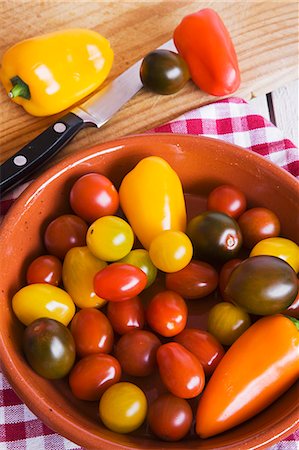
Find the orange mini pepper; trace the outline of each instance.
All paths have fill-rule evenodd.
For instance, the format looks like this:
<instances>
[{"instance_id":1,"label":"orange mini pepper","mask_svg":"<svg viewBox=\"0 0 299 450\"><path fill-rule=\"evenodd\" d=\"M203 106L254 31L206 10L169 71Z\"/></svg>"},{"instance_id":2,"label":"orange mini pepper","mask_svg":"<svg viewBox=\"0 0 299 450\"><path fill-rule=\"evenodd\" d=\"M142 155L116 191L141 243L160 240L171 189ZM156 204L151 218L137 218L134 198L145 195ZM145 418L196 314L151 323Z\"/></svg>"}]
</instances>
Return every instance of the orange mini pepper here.
<instances>
[{"instance_id":1,"label":"orange mini pepper","mask_svg":"<svg viewBox=\"0 0 299 450\"><path fill-rule=\"evenodd\" d=\"M299 378L299 322L295 319L278 314L265 317L254 323L229 349L216 368L199 401L196 418L196 432L200 437L205 438L212 436L227 430L249 419L271 404L293 384Z\"/></svg>"},{"instance_id":2,"label":"orange mini pepper","mask_svg":"<svg viewBox=\"0 0 299 450\"><path fill-rule=\"evenodd\" d=\"M202 90L215 96L221 96L230 94L237 90L240 84L240 74L237 57L233 43L229 33L220 16L212 9L206 8L192 14L185 16L181 22L174 31L173 37L176 48L188 65L192 80Z\"/></svg>"}]
</instances>

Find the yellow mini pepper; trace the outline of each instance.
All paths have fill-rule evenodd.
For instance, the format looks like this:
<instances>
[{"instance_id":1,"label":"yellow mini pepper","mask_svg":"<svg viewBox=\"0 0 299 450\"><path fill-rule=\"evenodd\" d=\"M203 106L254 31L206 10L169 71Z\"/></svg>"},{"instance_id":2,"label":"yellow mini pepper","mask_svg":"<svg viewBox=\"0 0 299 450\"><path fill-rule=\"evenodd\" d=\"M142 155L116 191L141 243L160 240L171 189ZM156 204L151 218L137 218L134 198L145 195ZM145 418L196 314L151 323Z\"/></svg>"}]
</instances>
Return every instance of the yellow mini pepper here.
<instances>
[{"instance_id":1,"label":"yellow mini pepper","mask_svg":"<svg viewBox=\"0 0 299 450\"><path fill-rule=\"evenodd\" d=\"M153 239L164 230L180 231L184 232L186 228L186 209L182 185L180 180L177 174L168 163L162 157L150 156L141 160L124 178L119 189L120 205L137 237L146 250L148 249Z\"/></svg>"},{"instance_id":2,"label":"yellow mini pepper","mask_svg":"<svg viewBox=\"0 0 299 450\"><path fill-rule=\"evenodd\" d=\"M86 29L68 29L24 40L14 45L5 52L2 59L0 70L0 79L4 87L13 101L21 105L29 113L35 116L47 116L63 111L92 92L102 84L110 72L114 55L108 40L97 32Z\"/></svg>"}]
</instances>

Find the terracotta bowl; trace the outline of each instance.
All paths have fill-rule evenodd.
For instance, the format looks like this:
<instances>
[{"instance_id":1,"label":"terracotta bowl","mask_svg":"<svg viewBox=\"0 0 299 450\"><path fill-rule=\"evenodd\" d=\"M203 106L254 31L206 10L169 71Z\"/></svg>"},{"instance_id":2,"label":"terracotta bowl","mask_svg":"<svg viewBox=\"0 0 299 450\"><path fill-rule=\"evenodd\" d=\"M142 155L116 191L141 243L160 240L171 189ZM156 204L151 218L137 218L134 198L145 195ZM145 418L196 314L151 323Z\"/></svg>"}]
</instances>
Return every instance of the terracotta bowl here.
<instances>
[{"instance_id":1,"label":"terracotta bowl","mask_svg":"<svg viewBox=\"0 0 299 450\"><path fill-rule=\"evenodd\" d=\"M134 136L107 143L70 156L48 170L29 186L10 210L1 226L0 243L1 264L0 285L0 356L5 373L16 392L36 415L53 430L84 447L92 449L191 449L251 449L267 447L293 432L298 425L298 391L295 385L268 408L252 419L230 431L204 441L192 434L182 441L175 443L162 442L152 436L145 426L131 435L120 435L107 430L100 422L97 415L97 404L77 400L71 395L66 379L54 382L43 379L33 372L25 361L21 348L23 328L12 312L11 299L14 293L25 284L25 273L28 263L35 257L46 252L43 246L43 233L50 220L63 213L69 212L68 195L72 183L82 174L93 171L97 171L109 177L118 187L124 175L142 158L149 155L158 155L164 157L180 175L185 191L193 202L195 198L199 209L204 207L207 194L213 187L223 183L232 183L237 186L246 194L249 206L264 206L273 210L279 217L282 227L282 235L296 241L299 235L295 217L299 218L298 183L295 178L258 155L232 145L214 139L165 134L157 135ZM198 310L199 323L204 323L206 311Z\"/></svg>"}]
</instances>

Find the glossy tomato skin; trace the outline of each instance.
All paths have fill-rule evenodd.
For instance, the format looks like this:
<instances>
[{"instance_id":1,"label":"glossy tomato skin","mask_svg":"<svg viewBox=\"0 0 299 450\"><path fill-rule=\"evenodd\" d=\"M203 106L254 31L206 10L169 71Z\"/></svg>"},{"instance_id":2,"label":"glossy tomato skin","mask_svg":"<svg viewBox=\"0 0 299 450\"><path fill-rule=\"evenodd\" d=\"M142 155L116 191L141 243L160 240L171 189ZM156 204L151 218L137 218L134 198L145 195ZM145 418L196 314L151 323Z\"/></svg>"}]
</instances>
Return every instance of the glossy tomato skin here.
<instances>
[{"instance_id":1,"label":"glossy tomato skin","mask_svg":"<svg viewBox=\"0 0 299 450\"><path fill-rule=\"evenodd\" d=\"M103 393L111 386L119 381L121 376L121 368L117 359L110 355L100 353L86 356L79 360L72 369L69 375L69 385L74 396L82 400L92 401L99 400Z\"/></svg>"},{"instance_id":2,"label":"glossy tomato skin","mask_svg":"<svg viewBox=\"0 0 299 450\"><path fill-rule=\"evenodd\" d=\"M87 246L92 253L98 258L104 261L114 262L121 259L131 251L134 241L134 234L132 228L126 221L119 217L115 216L105 216L98 219L89 226L86 238Z\"/></svg>"},{"instance_id":3,"label":"glossy tomato skin","mask_svg":"<svg viewBox=\"0 0 299 450\"><path fill-rule=\"evenodd\" d=\"M101 174L97 173L88 173L88 174L81 176L73 185L70 192L70 204L74 212L88 223L92 223L99 218L106 215L113 215L117 212L119 205L119 198L118 193L113 183L108 178Z\"/></svg>"},{"instance_id":4,"label":"glossy tomato skin","mask_svg":"<svg viewBox=\"0 0 299 450\"><path fill-rule=\"evenodd\" d=\"M33 322L25 329L23 343L24 352L27 360L34 371L43 377L49 379L58 379L63 377L69 373L75 361L75 344L72 336L68 328L56 320L45 318L40 318Z\"/></svg>"},{"instance_id":5,"label":"glossy tomato skin","mask_svg":"<svg viewBox=\"0 0 299 450\"><path fill-rule=\"evenodd\" d=\"M74 338L76 347L77 354L81 357L96 353L109 353L112 351L114 340L114 333L110 322L107 318L106 315L97 309L93 308L86 308L78 311L73 318L71 322L71 332Z\"/></svg>"},{"instance_id":6,"label":"glossy tomato skin","mask_svg":"<svg viewBox=\"0 0 299 450\"><path fill-rule=\"evenodd\" d=\"M56 320L67 326L75 314L75 305L69 294L61 288L45 283L37 283L25 286L18 291L12 298L12 307L14 312L17 317L23 324L28 325L36 319L44 317Z\"/></svg>"},{"instance_id":7,"label":"glossy tomato skin","mask_svg":"<svg viewBox=\"0 0 299 450\"><path fill-rule=\"evenodd\" d=\"M222 344L228 346L232 345L247 329L251 324L251 320L249 314L241 308L228 302L220 302L212 307L208 316L208 331Z\"/></svg>"},{"instance_id":8,"label":"glossy tomato skin","mask_svg":"<svg viewBox=\"0 0 299 450\"><path fill-rule=\"evenodd\" d=\"M148 323L153 330L163 336L168 337L174 336L182 331L186 325L188 312L186 303L182 296L173 291L166 290L156 294L150 301L146 310L146 318Z\"/></svg>"},{"instance_id":9,"label":"glossy tomato skin","mask_svg":"<svg viewBox=\"0 0 299 450\"><path fill-rule=\"evenodd\" d=\"M118 433L128 433L133 431L140 427L146 418L147 410L147 400L145 395L141 389L132 383L124 382L119 382L108 388L101 397L99 405L99 414L102 421L107 428Z\"/></svg>"},{"instance_id":10,"label":"glossy tomato skin","mask_svg":"<svg viewBox=\"0 0 299 450\"><path fill-rule=\"evenodd\" d=\"M122 335L115 347L115 355L118 360L119 361L123 371L128 374L134 376L148 376L153 372L156 366L156 354L161 343L157 336L152 333L152 332L144 330L134 330Z\"/></svg>"},{"instance_id":11,"label":"glossy tomato skin","mask_svg":"<svg viewBox=\"0 0 299 450\"><path fill-rule=\"evenodd\" d=\"M125 301L140 294L147 284L147 276L142 270L135 266L128 264L114 263L109 265L97 273L94 278L94 287L96 294L100 297L110 301Z\"/></svg>"},{"instance_id":12,"label":"glossy tomato skin","mask_svg":"<svg viewBox=\"0 0 299 450\"><path fill-rule=\"evenodd\" d=\"M61 283L62 275L62 264L60 260L56 256L50 255L41 255L33 260L29 265L26 272L26 276L27 284L42 283L47 283L52 285L57 286Z\"/></svg>"},{"instance_id":13,"label":"glossy tomato skin","mask_svg":"<svg viewBox=\"0 0 299 450\"><path fill-rule=\"evenodd\" d=\"M207 209L209 210L222 212L236 219L245 211L247 204L246 198L243 192L235 186L231 185L220 185L211 191L208 196L207 205Z\"/></svg>"},{"instance_id":14,"label":"glossy tomato skin","mask_svg":"<svg viewBox=\"0 0 299 450\"><path fill-rule=\"evenodd\" d=\"M280 231L280 223L279 219L275 213L267 208L261 207L257 207L246 210L238 219L238 223L240 227L242 233L243 239L243 244L246 248L251 249L258 242L263 239L270 237L275 237L279 235Z\"/></svg>"},{"instance_id":15,"label":"glossy tomato skin","mask_svg":"<svg viewBox=\"0 0 299 450\"><path fill-rule=\"evenodd\" d=\"M165 277L166 283L166 288L176 292L186 299L195 299L204 297L212 293L216 289L218 282L218 275L216 270L209 264L203 261L191 260L189 264L178 272L172 273L167 273Z\"/></svg>"},{"instance_id":16,"label":"glossy tomato skin","mask_svg":"<svg viewBox=\"0 0 299 450\"><path fill-rule=\"evenodd\" d=\"M139 268L144 271L147 276L148 281L147 282L146 288L153 284L156 279L157 275L157 269L152 262L149 255L148 251L144 249L134 249L129 252L126 256L119 261L119 262L131 264Z\"/></svg>"},{"instance_id":17,"label":"glossy tomato skin","mask_svg":"<svg viewBox=\"0 0 299 450\"><path fill-rule=\"evenodd\" d=\"M166 50L155 50L146 55L141 64L140 74L143 85L150 90L156 93L164 95L176 93L183 87L190 77L188 67L183 58L178 54L174 52Z\"/></svg>"},{"instance_id":18,"label":"glossy tomato skin","mask_svg":"<svg viewBox=\"0 0 299 450\"><path fill-rule=\"evenodd\" d=\"M250 256L265 255L269 255L278 257L287 262L294 270L297 274L299 271L299 246L292 240L281 237L274 237L270 238L267 238L260 241L254 246L250 253Z\"/></svg>"},{"instance_id":19,"label":"glossy tomato skin","mask_svg":"<svg viewBox=\"0 0 299 450\"><path fill-rule=\"evenodd\" d=\"M219 286L218 284L220 294L222 299L226 301L231 301L225 292L225 290L226 286L233 270L240 264L242 260L238 258L236 258L226 262L221 268L219 274Z\"/></svg>"},{"instance_id":20,"label":"glossy tomato skin","mask_svg":"<svg viewBox=\"0 0 299 450\"><path fill-rule=\"evenodd\" d=\"M210 333L204 330L192 328L186 328L180 333L174 337L174 341L182 345L188 350L196 356L202 365L206 376L210 376L214 371L217 366L224 355L225 352L223 347L219 341Z\"/></svg>"},{"instance_id":21,"label":"glossy tomato skin","mask_svg":"<svg viewBox=\"0 0 299 450\"><path fill-rule=\"evenodd\" d=\"M287 309L282 312L282 314L299 319L299 279L298 281L298 291L297 295L295 299L292 303Z\"/></svg>"},{"instance_id":22,"label":"glossy tomato skin","mask_svg":"<svg viewBox=\"0 0 299 450\"><path fill-rule=\"evenodd\" d=\"M122 335L131 331L135 329L143 329L145 322L145 311L142 303L139 297L137 296L122 302L108 302L107 309L107 316L115 332Z\"/></svg>"},{"instance_id":23,"label":"glossy tomato skin","mask_svg":"<svg viewBox=\"0 0 299 450\"><path fill-rule=\"evenodd\" d=\"M157 352L157 362L161 379L168 390L174 395L181 398L191 398L195 397L201 393L205 384L205 376L203 368L197 357L192 353L180 344L176 342L170 342L160 346Z\"/></svg>"},{"instance_id":24,"label":"glossy tomato skin","mask_svg":"<svg viewBox=\"0 0 299 450\"><path fill-rule=\"evenodd\" d=\"M84 246L86 242L85 240L88 227L87 223L81 218L72 214L66 214L58 217L49 223L45 231L44 238L44 242L48 252L53 255L61 259L63 259L68 250L71 248L79 246Z\"/></svg>"},{"instance_id":25,"label":"glossy tomato skin","mask_svg":"<svg viewBox=\"0 0 299 450\"><path fill-rule=\"evenodd\" d=\"M268 256L261 255L250 257L241 262L233 271L225 288L225 292L233 302L245 310L249 313L259 315L266 315L279 313L288 307L295 300L298 290L297 277L295 272L290 265L281 259L273 256Z\"/></svg>"},{"instance_id":26,"label":"glossy tomato skin","mask_svg":"<svg viewBox=\"0 0 299 450\"><path fill-rule=\"evenodd\" d=\"M193 253L193 249L192 244L188 236L184 233L180 231L170 230L165 230L158 234L152 241L149 248L149 255L155 266L162 271L169 273L177 272L185 267L191 260Z\"/></svg>"},{"instance_id":27,"label":"glossy tomato skin","mask_svg":"<svg viewBox=\"0 0 299 450\"><path fill-rule=\"evenodd\" d=\"M170 393L164 393L150 404L147 418L149 426L152 432L159 438L166 441L177 441L185 437L190 430L193 418L192 410L189 404L185 399L179 398Z\"/></svg>"},{"instance_id":28,"label":"glossy tomato skin","mask_svg":"<svg viewBox=\"0 0 299 450\"><path fill-rule=\"evenodd\" d=\"M192 219L188 224L186 233L190 238L194 247L195 257L200 260L204 260L211 263L223 263L228 260L235 258L240 250L242 243L242 237L240 229L236 221L231 217L221 212L213 211L206 211Z\"/></svg>"}]
</instances>

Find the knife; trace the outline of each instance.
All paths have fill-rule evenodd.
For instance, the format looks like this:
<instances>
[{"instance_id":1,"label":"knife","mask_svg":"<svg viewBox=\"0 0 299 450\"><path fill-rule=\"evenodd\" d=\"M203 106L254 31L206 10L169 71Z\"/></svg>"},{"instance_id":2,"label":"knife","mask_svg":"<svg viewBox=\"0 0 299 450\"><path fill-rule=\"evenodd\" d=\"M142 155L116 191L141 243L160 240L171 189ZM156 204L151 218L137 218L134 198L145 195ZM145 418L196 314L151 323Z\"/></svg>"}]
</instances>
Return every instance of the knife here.
<instances>
[{"instance_id":1,"label":"knife","mask_svg":"<svg viewBox=\"0 0 299 450\"><path fill-rule=\"evenodd\" d=\"M140 69L143 59L142 58L103 88L77 107L75 107L62 117L52 124L45 130L6 161L0 167L0 190L1 194L5 193L29 177L34 171L38 169L61 150L79 131L86 127L92 126L100 128L112 118L117 111L143 87L140 77ZM176 49L172 39L157 48L176 51Z\"/></svg>"}]
</instances>

